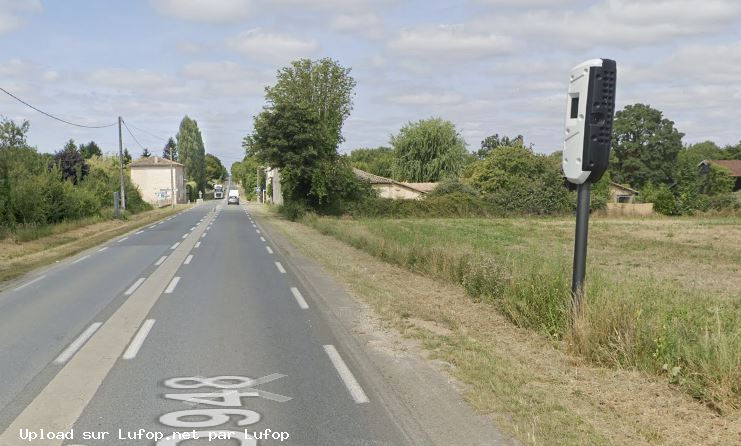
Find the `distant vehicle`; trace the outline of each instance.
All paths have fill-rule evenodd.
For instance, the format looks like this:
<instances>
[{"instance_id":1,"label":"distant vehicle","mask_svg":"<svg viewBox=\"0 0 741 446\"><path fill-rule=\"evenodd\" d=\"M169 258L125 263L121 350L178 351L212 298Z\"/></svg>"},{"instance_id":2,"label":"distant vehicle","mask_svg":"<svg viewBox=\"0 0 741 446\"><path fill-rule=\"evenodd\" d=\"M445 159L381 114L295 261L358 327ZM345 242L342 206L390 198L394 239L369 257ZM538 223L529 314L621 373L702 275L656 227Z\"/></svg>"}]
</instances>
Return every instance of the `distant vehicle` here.
<instances>
[{"instance_id":1,"label":"distant vehicle","mask_svg":"<svg viewBox=\"0 0 741 446\"><path fill-rule=\"evenodd\" d=\"M239 194L238 190L234 189L230 189L228 193L228 205L235 204L239 205Z\"/></svg>"},{"instance_id":2,"label":"distant vehicle","mask_svg":"<svg viewBox=\"0 0 741 446\"><path fill-rule=\"evenodd\" d=\"M223 185L217 185L214 185L214 199L223 199L224 195L223 189Z\"/></svg>"}]
</instances>

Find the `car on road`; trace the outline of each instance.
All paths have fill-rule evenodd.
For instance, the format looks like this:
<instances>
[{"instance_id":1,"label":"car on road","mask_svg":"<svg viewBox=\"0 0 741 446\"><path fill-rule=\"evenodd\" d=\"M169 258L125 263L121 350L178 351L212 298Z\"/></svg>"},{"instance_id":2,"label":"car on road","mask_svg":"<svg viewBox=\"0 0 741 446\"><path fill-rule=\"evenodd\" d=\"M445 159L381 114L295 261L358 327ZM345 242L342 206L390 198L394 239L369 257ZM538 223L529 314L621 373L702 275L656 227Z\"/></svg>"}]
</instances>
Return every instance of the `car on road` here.
<instances>
[{"instance_id":1,"label":"car on road","mask_svg":"<svg viewBox=\"0 0 741 446\"><path fill-rule=\"evenodd\" d=\"M238 205L239 203L239 194L238 190L234 189L230 190L229 189L227 205L235 204Z\"/></svg>"}]
</instances>

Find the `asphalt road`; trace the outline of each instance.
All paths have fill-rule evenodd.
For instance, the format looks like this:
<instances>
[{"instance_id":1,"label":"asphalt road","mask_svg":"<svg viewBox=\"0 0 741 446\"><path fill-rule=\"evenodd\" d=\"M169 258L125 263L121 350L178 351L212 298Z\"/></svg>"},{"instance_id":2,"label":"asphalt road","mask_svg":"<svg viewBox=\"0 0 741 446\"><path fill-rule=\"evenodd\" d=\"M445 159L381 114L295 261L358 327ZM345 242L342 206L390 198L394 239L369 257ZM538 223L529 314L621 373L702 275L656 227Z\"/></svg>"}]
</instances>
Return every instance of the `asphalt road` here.
<instances>
[{"instance_id":1,"label":"asphalt road","mask_svg":"<svg viewBox=\"0 0 741 446\"><path fill-rule=\"evenodd\" d=\"M426 444L424 439L404 428L404 422L387 409L387 394L381 398L367 382L369 371L358 366L321 311L294 276L287 261L281 257L243 206L228 206L222 201L195 207L172 218L115 240L31 275L0 294L0 440L1 445L143 445L208 444L385 445ZM73 438L38 439L43 428L43 436L73 434ZM208 433L233 440L207 439Z\"/></svg>"}]
</instances>

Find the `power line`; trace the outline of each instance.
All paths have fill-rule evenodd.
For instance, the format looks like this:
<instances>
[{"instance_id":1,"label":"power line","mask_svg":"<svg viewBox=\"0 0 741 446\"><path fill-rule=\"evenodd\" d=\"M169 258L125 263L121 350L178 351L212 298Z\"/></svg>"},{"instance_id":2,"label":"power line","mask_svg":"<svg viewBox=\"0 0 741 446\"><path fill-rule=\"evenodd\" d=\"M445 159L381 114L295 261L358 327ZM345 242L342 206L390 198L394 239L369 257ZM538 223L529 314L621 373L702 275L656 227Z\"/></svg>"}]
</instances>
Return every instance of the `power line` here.
<instances>
[{"instance_id":1,"label":"power line","mask_svg":"<svg viewBox=\"0 0 741 446\"><path fill-rule=\"evenodd\" d=\"M163 141L168 141L168 138L164 138L142 129L135 126L136 125L130 124L129 124L131 127L141 132L157 139L159 139Z\"/></svg>"},{"instance_id":2,"label":"power line","mask_svg":"<svg viewBox=\"0 0 741 446\"><path fill-rule=\"evenodd\" d=\"M149 150L143 146L136 138L129 128L126 122L122 119L121 121L128 132L139 147L143 150Z\"/></svg>"},{"instance_id":3,"label":"power line","mask_svg":"<svg viewBox=\"0 0 741 446\"><path fill-rule=\"evenodd\" d=\"M111 127L117 124L115 122L111 124L98 126L87 125L74 123L63 119L46 112L30 104L23 100L1 87L0 86L0 91L4 92L4 93L30 108L46 116L66 124L78 127L96 129Z\"/></svg>"}]
</instances>

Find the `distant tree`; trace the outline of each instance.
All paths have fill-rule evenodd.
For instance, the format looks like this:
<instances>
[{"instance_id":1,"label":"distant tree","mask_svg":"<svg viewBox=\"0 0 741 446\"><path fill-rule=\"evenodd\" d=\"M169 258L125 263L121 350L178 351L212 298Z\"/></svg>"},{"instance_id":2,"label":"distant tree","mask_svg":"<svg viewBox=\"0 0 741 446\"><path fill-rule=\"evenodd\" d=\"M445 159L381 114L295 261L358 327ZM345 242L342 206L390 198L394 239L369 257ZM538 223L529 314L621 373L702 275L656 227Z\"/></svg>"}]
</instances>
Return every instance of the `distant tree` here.
<instances>
[{"instance_id":1,"label":"distant tree","mask_svg":"<svg viewBox=\"0 0 741 446\"><path fill-rule=\"evenodd\" d=\"M413 123L409 123L401 129L399 133L391 138L391 144L394 149L394 177L400 181L421 182L431 182L438 181L446 177L457 176L464 167L467 153L466 144L463 138L457 131L453 123L439 118L433 118Z\"/></svg>"},{"instance_id":2,"label":"distant tree","mask_svg":"<svg viewBox=\"0 0 741 446\"><path fill-rule=\"evenodd\" d=\"M339 157L337 147L343 141L342 126L352 110L352 100L355 81L350 75L350 69L343 67L333 60L327 58L314 61L306 59L297 60L278 71L276 84L266 89L266 105L261 113L254 118L254 132L245 139L246 155L256 157L261 163L281 169L281 182L284 200L294 208L309 206L319 210L327 210L329 206L337 206L350 195L346 180L354 178L348 164Z\"/></svg>"},{"instance_id":3,"label":"distant tree","mask_svg":"<svg viewBox=\"0 0 741 446\"><path fill-rule=\"evenodd\" d=\"M163 158L171 159L175 161L179 161L177 150L177 146L175 141L171 136L164 147L163 152ZM170 157L172 153L172 158Z\"/></svg>"},{"instance_id":4,"label":"distant tree","mask_svg":"<svg viewBox=\"0 0 741 446\"><path fill-rule=\"evenodd\" d=\"M741 160L741 140L738 144L734 145L728 145L723 148L723 159L732 159Z\"/></svg>"},{"instance_id":5,"label":"distant tree","mask_svg":"<svg viewBox=\"0 0 741 446\"><path fill-rule=\"evenodd\" d=\"M568 190L564 184L560 167L554 164L548 156L535 154L531 149L521 146L499 147L483 160L476 162L473 166L469 183L480 192L487 195L489 199L504 211L534 214L552 214L569 210L572 205Z\"/></svg>"},{"instance_id":6,"label":"distant tree","mask_svg":"<svg viewBox=\"0 0 741 446\"><path fill-rule=\"evenodd\" d=\"M124 166L125 166L131 163L132 159L132 157L127 148L124 148L123 155L123 162Z\"/></svg>"},{"instance_id":7,"label":"distant tree","mask_svg":"<svg viewBox=\"0 0 741 446\"><path fill-rule=\"evenodd\" d=\"M147 158L151 156L151 154L147 148L144 148L142 153L140 157Z\"/></svg>"},{"instance_id":8,"label":"distant tree","mask_svg":"<svg viewBox=\"0 0 741 446\"><path fill-rule=\"evenodd\" d=\"M501 147L511 147L524 146L524 137L521 135L511 138L507 136L500 136L498 133L487 137L481 141L481 148L476 153L477 159L484 159L495 149Z\"/></svg>"},{"instance_id":9,"label":"distant tree","mask_svg":"<svg viewBox=\"0 0 741 446\"><path fill-rule=\"evenodd\" d=\"M219 158L212 154L205 154L206 168L206 178L209 180L213 180L223 182L226 178L228 173L226 169L221 162Z\"/></svg>"},{"instance_id":10,"label":"distant tree","mask_svg":"<svg viewBox=\"0 0 741 446\"><path fill-rule=\"evenodd\" d=\"M611 168L614 181L625 183L640 189L647 181L655 185L672 183L678 155L682 149L682 138L684 134L676 130L674 122L663 117L662 112L647 105L641 104L627 105L623 110L617 112L614 120L613 133Z\"/></svg>"},{"instance_id":11,"label":"distant tree","mask_svg":"<svg viewBox=\"0 0 741 446\"><path fill-rule=\"evenodd\" d=\"M89 171L89 167L74 141L70 139L62 150L55 153L54 158L54 164L58 167L63 180L70 180L74 185L82 181Z\"/></svg>"},{"instance_id":12,"label":"distant tree","mask_svg":"<svg viewBox=\"0 0 741 446\"><path fill-rule=\"evenodd\" d=\"M85 159L89 159L93 156L102 156L102 152L98 145L94 141L90 141L90 142L86 144L82 144L79 146L79 150Z\"/></svg>"},{"instance_id":13,"label":"distant tree","mask_svg":"<svg viewBox=\"0 0 741 446\"><path fill-rule=\"evenodd\" d=\"M195 120L185 116L180 123L179 131L177 135L177 145L179 160L180 163L184 164L189 179L195 182L196 186L196 193L199 191L205 192L206 178L206 170L205 149L201 133Z\"/></svg>"},{"instance_id":14,"label":"distant tree","mask_svg":"<svg viewBox=\"0 0 741 446\"><path fill-rule=\"evenodd\" d=\"M394 155L393 149L389 147L379 147L375 148L361 148L353 150L347 157L352 167L380 176L389 178L393 177Z\"/></svg>"}]
</instances>

